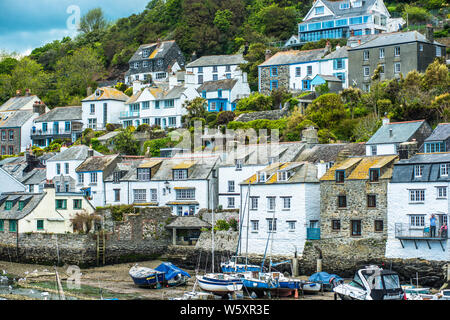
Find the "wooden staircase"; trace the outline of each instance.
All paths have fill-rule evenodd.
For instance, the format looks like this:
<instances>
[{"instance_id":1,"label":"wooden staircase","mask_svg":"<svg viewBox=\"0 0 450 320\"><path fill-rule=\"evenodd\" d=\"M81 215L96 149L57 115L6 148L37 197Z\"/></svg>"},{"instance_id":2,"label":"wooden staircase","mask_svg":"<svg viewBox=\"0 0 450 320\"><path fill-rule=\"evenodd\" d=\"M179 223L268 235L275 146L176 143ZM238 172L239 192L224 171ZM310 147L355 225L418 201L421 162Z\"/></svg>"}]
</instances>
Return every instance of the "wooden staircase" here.
<instances>
[{"instance_id":1,"label":"wooden staircase","mask_svg":"<svg viewBox=\"0 0 450 320\"><path fill-rule=\"evenodd\" d=\"M105 233L103 232L99 232L97 235L97 266L104 265L105 265L105 260L106 254L105 256L106 248L106 240Z\"/></svg>"}]
</instances>

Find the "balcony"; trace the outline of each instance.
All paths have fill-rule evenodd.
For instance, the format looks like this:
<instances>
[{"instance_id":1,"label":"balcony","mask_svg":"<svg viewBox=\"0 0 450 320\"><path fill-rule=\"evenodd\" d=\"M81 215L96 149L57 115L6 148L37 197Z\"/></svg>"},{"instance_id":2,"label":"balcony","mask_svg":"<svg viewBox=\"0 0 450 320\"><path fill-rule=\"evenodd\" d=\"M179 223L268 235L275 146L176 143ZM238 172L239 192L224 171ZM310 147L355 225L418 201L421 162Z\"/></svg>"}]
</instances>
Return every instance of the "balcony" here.
<instances>
[{"instance_id":1,"label":"balcony","mask_svg":"<svg viewBox=\"0 0 450 320\"><path fill-rule=\"evenodd\" d=\"M39 130L35 130L31 129L30 131L30 135L33 137L40 136L49 136L64 135L68 135L70 136L74 131L70 129L68 130L63 129L65 128L53 129L55 128L51 128L44 131L40 129Z\"/></svg>"},{"instance_id":2,"label":"balcony","mask_svg":"<svg viewBox=\"0 0 450 320\"><path fill-rule=\"evenodd\" d=\"M139 118L140 116L140 111L125 111L120 113L120 119L124 119Z\"/></svg>"},{"instance_id":3,"label":"balcony","mask_svg":"<svg viewBox=\"0 0 450 320\"><path fill-rule=\"evenodd\" d=\"M430 242L439 242L443 251L446 251L443 244L447 241L448 237L448 232L440 236L439 231L440 226L436 226L436 236L431 238L429 226L421 228L413 227L409 224L405 223L395 223L395 238L399 239L403 248L404 248L404 241L413 241L415 245L416 249L418 249L418 242L422 241L427 243L429 249L431 249Z\"/></svg>"},{"instance_id":4,"label":"balcony","mask_svg":"<svg viewBox=\"0 0 450 320\"><path fill-rule=\"evenodd\" d=\"M307 240L320 240L320 228L307 228Z\"/></svg>"}]
</instances>

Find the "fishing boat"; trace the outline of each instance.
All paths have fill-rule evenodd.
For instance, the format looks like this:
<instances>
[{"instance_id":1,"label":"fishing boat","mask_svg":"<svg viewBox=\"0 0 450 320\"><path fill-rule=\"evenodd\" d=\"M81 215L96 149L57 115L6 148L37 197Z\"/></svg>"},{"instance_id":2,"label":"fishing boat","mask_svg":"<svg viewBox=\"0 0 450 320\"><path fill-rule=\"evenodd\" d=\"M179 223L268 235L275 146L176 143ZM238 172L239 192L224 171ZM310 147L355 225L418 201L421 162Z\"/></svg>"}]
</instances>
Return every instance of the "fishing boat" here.
<instances>
[{"instance_id":1,"label":"fishing boat","mask_svg":"<svg viewBox=\"0 0 450 320\"><path fill-rule=\"evenodd\" d=\"M399 278L397 273L393 271L387 270L371 265L357 271L352 281L347 284L342 283L336 286L333 290L335 293L335 298L339 297L343 300L403 300L407 298L400 284Z\"/></svg>"},{"instance_id":2,"label":"fishing boat","mask_svg":"<svg viewBox=\"0 0 450 320\"><path fill-rule=\"evenodd\" d=\"M339 276L335 274L330 274L326 272L318 272L313 274L308 278L309 282L320 285L319 290L316 291L319 291L323 288L324 291L332 291L332 289L336 286L341 283L343 283L343 279ZM314 292L316 288L317 287L311 286L309 287L311 287Z\"/></svg>"},{"instance_id":3,"label":"fishing boat","mask_svg":"<svg viewBox=\"0 0 450 320\"><path fill-rule=\"evenodd\" d=\"M171 263L169 262L164 262L154 269L157 271L165 273L164 279L165 283L169 286L178 286L186 284L186 283L191 276L185 271L177 267Z\"/></svg>"},{"instance_id":4,"label":"fishing boat","mask_svg":"<svg viewBox=\"0 0 450 320\"><path fill-rule=\"evenodd\" d=\"M129 274L137 286L142 287L156 288L160 287L164 284L165 280L165 273L157 270L145 267L141 267L136 264L129 270Z\"/></svg>"}]
</instances>

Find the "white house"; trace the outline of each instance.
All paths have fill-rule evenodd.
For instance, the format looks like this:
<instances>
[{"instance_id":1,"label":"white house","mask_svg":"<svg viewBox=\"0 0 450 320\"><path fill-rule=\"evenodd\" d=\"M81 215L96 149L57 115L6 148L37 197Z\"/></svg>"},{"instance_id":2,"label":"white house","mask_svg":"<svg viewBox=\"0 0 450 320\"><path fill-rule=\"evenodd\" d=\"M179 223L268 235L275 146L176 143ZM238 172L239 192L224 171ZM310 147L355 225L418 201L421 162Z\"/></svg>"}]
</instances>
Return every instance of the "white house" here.
<instances>
[{"instance_id":1,"label":"white house","mask_svg":"<svg viewBox=\"0 0 450 320\"><path fill-rule=\"evenodd\" d=\"M210 81L214 81L228 79L234 79L244 77L246 83L246 73L243 73L239 66L239 65L247 62L240 53L235 55L221 55L203 56L187 65L185 78L186 84L191 85L199 86L205 82Z\"/></svg>"},{"instance_id":2,"label":"white house","mask_svg":"<svg viewBox=\"0 0 450 320\"><path fill-rule=\"evenodd\" d=\"M92 214L95 210L88 200L80 193L72 193L56 194L53 185L46 185L42 193L17 192L5 193L0 196L0 210L1 214L0 225L0 232L11 233L25 233L29 232L40 233L54 233L59 234L70 233L74 231L71 219L78 213L85 213Z\"/></svg>"},{"instance_id":3,"label":"white house","mask_svg":"<svg viewBox=\"0 0 450 320\"><path fill-rule=\"evenodd\" d=\"M448 223L448 216L450 212L450 203L448 194L450 185L450 153L441 153L417 154L409 159L401 160L395 164L391 181L388 186L388 238L386 246L386 257L407 259L412 258L417 258L429 260L448 261L450 260L448 235L439 234L439 230L443 223ZM437 217L435 237L430 233L430 218L433 213Z\"/></svg>"},{"instance_id":4,"label":"white house","mask_svg":"<svg viewBox=\"0 0 450 320\"><path fill-rule=\"evenodd\" d=\"M224 209L239 209L241 204L241 197L246 197L246 194L242 194L239 185L243 178L252 176L259 170L263 169L269 165L276 162L287 162L294 161L305 148L306 144L302 142L290 142L288 143L273 143L261 144L239 145L236 149L228 150L223 156L222 162L218 165L218 204Z\"/></svg>"},{"instance_id":5,"label":"white house","mask_svg":"<svg viewBox=\"0 0 450 320\"><path fill-rule=\"evenodd\" d=\"M428 123L424 120L397 122L390 123L388 118L383 118L383 125L372 136L366 143L366 156L379 155L387 155L398 154L398 148L401 143L416 141L419 148L424 141L432 132L432 130Z\"/></svg>"},{"instance_id":6,"label":"white house","mask_svg":"<svg viewBox=\"0 0 450 320\"><path fill-rule=\"evenodd\" d=\"M105 186L105 179L116 166L116 165L120 160L120 155L102 155L98 156L94 155L85 159L75 170L77 175L76 186L77 189L82 191L84 195L88 198L95 207L100 207L105 206L107 196Z\"/></svg>"},{"instance_id":7,"label":"white house","mask_svg":"<svg viewBox=\"0 0 450 320\"><path fill-rule=\"evenodd\" d=\"M101 156L101 154L84 145L79 145L68 148L62 148L60 152L46 161L46 179L54 183L56 192L71 192L78 191L81 189L77 186L78 176L76 170L87 158L95 156Z\"/></svg>"},{"instance_id":8,"label":"white house","mask_svg":"<svg viewBox=\"0 0 450 320\"><path fill-rule=\"evenodd\" d=\"M218 160L218 156L203 157L199 155L186 158L162 158L140 159L123 157L122 162L118 163L105 179L106 205L131 204L139 206L167 206L172 207L174 215L196 215L201 208L211 209L217 207L217 178L216 165Z\"/></svg>"},{"instance_id":9,"label":"white house","mask_svg":"<svg viewBox=\"0 0 450 320\"><path fill-rule=\"evenodd\" d=\"M125 104L126 111L120 112L120 121L125 128L131 126L139 126L140 124L157 125L164 129L167 128L182 127L182 118L187 112L183 106L186 102L200 96L193 86L186 86L178 85L166 87L161 85L158 87L154 86L142 88L140 84L135 82L133 87L134 91L133 96L128 99Z\"/></svg>"},{"instance_id":10,"label":"white house","mask_svg":"<svg viewBox=\"0 0 450 320\"><path fill-rule=\"evenodd\" d=\"M96 130L101 130L105 129L107 123L118 124L120 121L120 116L121 112L125 111L125 102L130 98L122 92L114 88L108 87L103 87L95 90L95 92L91 95L82 100L82 121L85 128L90 128Z\"/></svg>"},{"instance_id":11,"label":"white house","mask_svg":"<svg viewBox=\"0 0 450 320\"><path fill-rule=\"evenodd\" d=\"M383 0L340 0L336 1L324 0L316 0L307 14L298 26L299 38L301 43L320 41L321 39L342 38L347 38L353 35L363 35L376 34L390 30L398 31L399 26L395 24L387 25L390 18L389 12L384 4Z\"/></svg>"},{"instance_id":12,"label":"white house","mask_svg":"<svg viewBox=\"0 0 450 320\"><path fill-rule=\"evenodd\" d=\"M246 180L240 183L241 189L241 194L247 196L242 198L241 208L245 207L243 202L247 201L246 210L242 210L240 217L242 224L242 229L240 245L240 254L249 253L270 256L293 256L297 253L302 254L307 237L307 226L320 220L320 189L316 165L305 162L292 162L290 163L275 163L261 170Z\"/></svg>"},{"instance_id":13,"label":"white house","mask_svg":"<svg viewBox=\"0 0 450 320\"><path fill-rule=\"evenodd\" d=\"M244 76L238 78L204 82L197 90L201 97L207 100L207 111L211 112L230 111L234 111L239 100L250 95L250 88Z\"/></svg>"}]
</instances>

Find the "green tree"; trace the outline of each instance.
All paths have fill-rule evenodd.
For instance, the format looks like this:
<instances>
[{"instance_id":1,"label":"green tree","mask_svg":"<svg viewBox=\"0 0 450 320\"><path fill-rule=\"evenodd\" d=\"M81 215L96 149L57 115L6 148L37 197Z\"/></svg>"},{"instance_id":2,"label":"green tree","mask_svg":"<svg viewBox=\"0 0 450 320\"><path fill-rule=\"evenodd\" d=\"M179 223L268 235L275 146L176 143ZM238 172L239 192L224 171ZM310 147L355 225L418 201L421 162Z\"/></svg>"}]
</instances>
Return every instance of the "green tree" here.
<instances>
[{"instance_id":1,"label":"green tree","mask_svg":"<svg viewBox=\"0 0 450 320\"><path fill-rule=\"evenodd\" d=\"M217 10L215 14L214 23L214 24L220 31L225 32L229 31L229 30L231 26L233 16L233 12L227 9L223 10Z\"/></svg>"},{"instance_id":2,"label":"green tree","mask_svg":"<svg viewBox=\"0 0 450 320\"><path fill-rule=\"evenodd\" d=\"M344 119L346 114L344 105L339 95L334 93L328 93L321 96L314 100L307 110L306 113L307 118L318 125L321 128L327 128L331 131L336 128L340 121Z\"/></svg>"},{"instance_id":3,"label":"green tree","mask_svg":"<svg viewBox=\"0 0 450 320\"><path fill-rule=\"evenodd\" d=\"M183 107L187 109L187 114L185 118L187 122L188 124L192 118L204 118L206 117L206 113L207 101L200 97L198 97L194 99L183 104Z\"/></svg>"},{"instance_id":4,"label":"green tree","mask_svg":"<svg viewBox=\"0 0 450 320\"><path fill-rule=\"evenodd\" d=\"M102 31L106 29L108 25L108 23L101 8L94 8L89 11L81 18L80 23L79 30L84 33L86 34L90 33L94 31Z\"/></svg>"},{"instance_id":5,"label":"green tree","mask_svg":"<svg viewBox=\"0 0 450 320\"><path fill-rule=\"evenodd\" d=\"M134 137L132 131L127 128L119 133L115 138L114 136L114 145L115 151L121 153L119 154L132 155L138 155L139 153L139 143Z\"/></svg>"},{"instance_id":6,"label":"green tree","mask_svg":"<svg viewBox=\"0 0 450 320\"><path fill-rule=\"evenodd\" d=\"M253 92L249 97L239 100L236 107L236 111L244 112L251 111L262 111L271 110L272 108L273 102L271 97L265 95L258 92Z\"/></svg>"}]
</instances>

